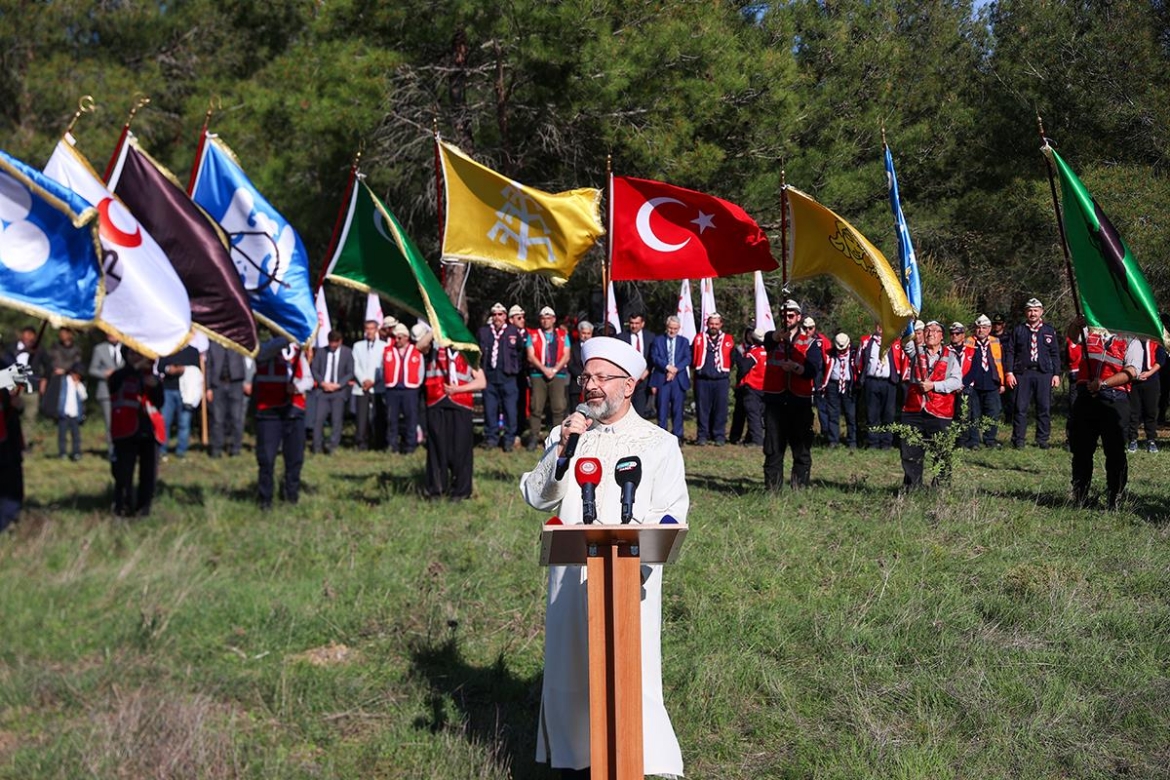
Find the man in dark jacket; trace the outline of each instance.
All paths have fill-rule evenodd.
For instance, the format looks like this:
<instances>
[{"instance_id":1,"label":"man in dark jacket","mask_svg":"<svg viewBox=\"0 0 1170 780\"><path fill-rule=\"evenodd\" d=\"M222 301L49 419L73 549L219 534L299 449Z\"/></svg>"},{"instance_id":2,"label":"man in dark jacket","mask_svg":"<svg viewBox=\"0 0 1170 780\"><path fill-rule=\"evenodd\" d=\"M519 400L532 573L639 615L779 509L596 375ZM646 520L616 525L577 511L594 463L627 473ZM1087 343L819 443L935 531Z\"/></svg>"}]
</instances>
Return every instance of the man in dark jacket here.
<instances>
[{"instance_id":1,"label":"man in dark jacket","mask_svg":"<svg viewBox=\"0 0 1170 780\"><path fill-rule=\"evenodd\" d=\"M207 355L206 400L209 406L210 424L210 457L217 458L224 453L226 439L227 453L231 458L240 454L244 427L245 405L244 385L247 369L244 356L212 340Z\"/></svg>"},{"instance_id":2,"label":"man in dark jacket","mask_svg":"<svg viewBox=\"0 0 1170 780\"><path fill-rule=\"evenodd\" d=\"M517 432L517 411L519 391L517 378L521 370L520 347L524 342L525 336L518 328L507 321L507 308L497 301L491 308L489 322L478 329L477 339L481 352L482 367L485 373L487 384L483 391L484 419L484 448L499 446L505 451L511 451ZM500 423L501 414L503 418L502 429Z\"/></svg>"},{"instance_id":3,"label":"man in dark jacket","mask_svg":"<svg viewBox=\"0 0 1170 780\"><path fill-rule=\"evenodd\" d=\"M1030 298L1025 305L1025 322L1015 327L1008 336L1004 349L1005 384L1015 391L1012 445L1019 450L1025 445L1028 410L1034 399L1036 410L1036 445L1041 449L1048 449L1050 432L1050 412L1052 392L1060 383L1060 356L1061 342L1054 328L1043 321L1043 305L1037 298Z\"/></svg>"}]
</instances>

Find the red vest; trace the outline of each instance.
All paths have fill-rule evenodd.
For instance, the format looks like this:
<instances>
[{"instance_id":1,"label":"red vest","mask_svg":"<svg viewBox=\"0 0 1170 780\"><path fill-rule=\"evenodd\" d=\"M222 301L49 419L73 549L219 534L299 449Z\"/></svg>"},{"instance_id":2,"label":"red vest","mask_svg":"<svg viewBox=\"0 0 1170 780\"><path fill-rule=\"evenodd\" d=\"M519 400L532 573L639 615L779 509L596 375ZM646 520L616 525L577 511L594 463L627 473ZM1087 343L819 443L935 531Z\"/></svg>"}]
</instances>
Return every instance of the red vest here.
<instances>
[{"instance_id":1,"label":"red vest","mask_svg":"<svg viewBox=\"0 0 1170 780\"><path fill-rule=\"evenodd\" d=\"M790 392L795 396L803 398L811 398L816 377L806 374L784 371L779 364L787 359L803 364L810 348L820 349L819 343L813 343L805 334L801 334L790 341L781 341L768 355L763 385L764 393L779 393Z\"/></svg>"},{"instance_id":2,"label":"red vest","mask_svg":"<svg viewBox=\"0 0 1170 780\"><path fill-rule=\"evenodd\" d=\"M961 368L961 375L965 377L970 368L975 349L973 345L955 345L951 344L945 348L959 359Z\"/></svg>"},{"instance_id":3,"label":"red vest","mask_svg":"<svg viewBox=\"0 0 1170 780\"><path fill-rule=\"evenodd\" d=\"M407 345L404 360L400 356L396 345L392 344L386 347L383 356L383 375L386 388L392 388L397 386L399 379L404 379L406 388L415 389L422 385L424 376L423 357L416 347L412 344Z\"/></svg>"},{"instance_id":4,"label":"red vest","mask_svg":"<svg viewBox=\"0 0 1170 780\"><path fill-rule=\"evenodd\" d=\"M1066 338L1066 347L1070 377L1077 381L1083 355L1083 348L1081 344Z\"/></svg>"},{"instance_id":5,"label":"red vest","mask_svg":"<svg viewBox=\"0 0 1170 780\"><path fill-rule=\"evenodd\" d=\"M426 405L432 406L449 397L454 403L469 409L473 408L474 402L473 393L459 393L449 396L445 394L444 386L448 384L465 385L472 381L471 369L462 354L449 349L435 346L427 362L425 382ZM452 352L455 358L449 357Z\"/></svg>"},{"instance_id":6,"label":"red vest","mask_svg":"<svg viewBox=\"0 0 1170 780\"><path fill-rule=\"evenodd\" d=\"M146 390L142 376L137 373L130 373L125 377L118 391L111 399L111 414L110 435L113 440L127 439L136 435L139 429L141 410L145 409L152 426L155 440L162 445L166 440L166 433L162 413L151 404L146 394Z\"/></svg>"},{"instance_id":7,"label":"red vest","mask_svg":"<svg viewBox=\"0 0 1170 780\"><path fill-rule=\"evenodd\" d=\"M747 355L755 361L751 369L741 378L739 385L762 391L765 383L765 374L767 367L767 350L761 345L755 345L747 350Z\"/></svg>"},{"instance_id":8,"label":"red vest","mask_svg":"<svg viewBox=\"0 0 1170 780\"><path fill-rule=\"evenodd\" d=\"M891 382L897 383L899 377L905 372L907 364L907 357L900 341L896 340L891 345L886 355L883 359L892 365L891 374L889 378ZM874 334L867 334L861 338L856 355L855 373L860 381L865 379L871 344L874 340ZM880 351L880 339L877 347Z\"/></svg>"},{"instance_id":9,"label":"red vest","mask_svg":"<svg viewBox=\"0 0 1170 780\"><path fill-rule=\"evenodd\" d=\"M290 384L293 379L299 379L302 375L302 367L299 350L295 350L291 365L281 353L268 360L257 364L256 371L253 381L253 392L256 402L257 413L282 408L290 404L304 411L306 403L304 394L291 391Z\"/></svg>"},{"instance_id":10,"label":"red vest","mask_svg":"<svg viewBox=\"0 0 1170 780\"><path fill-rule=\"evenodd\" d=\"M544 333L540 328L528 330L531 345L538 363L544 364L546 348ZM557 327L554 332L554 336L556 340L555 362L559 364L563 357L567 338L567 333L561 328Z\"/></svg>"},{"instance_id":11,"label":"red vest","mask_svg":"<svg viewBox=\"0 0 1170 780\"><path fill-rule=\"evenodd\" d=\"M1123 372L1124 361L1128 346L1128 342L1125 338L1113 337L1106 339L1101 333L1090 331L1086 341L1082 347L1077 380L1079 384L1086 384L1095 377L1102 383L1115 374ZM1131 387L1131 381L1111 388L1129 393Z\"/></svg>"},{"instance_id":12,"label":"red vest","mask_svg":"<svg viewBox=\"0 0 1170 780\"><path fill-rule=\"evenodd\" d=\"M719 356L721 364L716 366L722 372L731 372L731 353L735 346L734 339L730 334L720 333ZM693 369L697 372L703 367L708 353L707 346L709 335L705 332L695 337L692 347L693 351L692 361Z\"/></svg>"},{"instance_id":13,"label":"red vest","mask_svg":"<svg viewBox=\"0 0 1170 780\"><path fill-rule=\"evenodd\" d=\"M954 418L955 393L924 392L921 385L916 382L907 384L905 394L904 412L918 412L923 411L935 417L946 419ZM940 356L926 378L933 382L941 382L947 378L950 351L945 347L940 350ZM910 368L908 364L904 371L903 379L909 379Z\"/></svg>"}]
</instances>

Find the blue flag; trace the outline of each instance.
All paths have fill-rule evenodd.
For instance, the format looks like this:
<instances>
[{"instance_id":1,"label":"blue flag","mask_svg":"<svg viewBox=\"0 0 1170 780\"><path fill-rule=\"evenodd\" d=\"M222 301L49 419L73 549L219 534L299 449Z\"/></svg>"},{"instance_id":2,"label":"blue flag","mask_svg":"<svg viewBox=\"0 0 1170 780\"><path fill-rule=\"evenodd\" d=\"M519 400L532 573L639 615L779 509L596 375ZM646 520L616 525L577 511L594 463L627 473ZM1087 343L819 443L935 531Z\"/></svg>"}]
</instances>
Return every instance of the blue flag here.
<instances>
[{"instance_id":1,"label":"blue flag","mask_svg":"<svg viewBox=\"0 0 1170 780\"><path fill-rule=\"evenodd\" d=\"M310 275L308 254L299 235L285 219L259 192L245 174L231 150L215 136L205 133L199 150L190 193L191 198L219 223L230 239L232 258L241 277L255 318L296 343L305 344L312 338L319 324Z\"/></svg>"},{"instance_id":2,"label":"blue flag","mask_svg":"<svg viewBox=\"0 0 1170 780\"><path fill-rule=\"evenodd\" d=\"M902 284L909 302L917 315L922 309L922 297L919 271L915 253L906 221L901 206L897 181L891 153L887 145L885 149L885 163L888 181L888 192L897 236L900 262L899 266Z\"/></svg>"},{"instance_id":3,"label":"blue flag","mask_svg":"<svg viewBox=\"0 0 1170 780\"><path fill-rule=\"evenodd\" d=\"M0 150L0 304L50 320L56 325L87 325L96 318L101 294L101 252L98 229L98 212L71 190L48 178L35 169Z\"/></svg>"}]
</instances>

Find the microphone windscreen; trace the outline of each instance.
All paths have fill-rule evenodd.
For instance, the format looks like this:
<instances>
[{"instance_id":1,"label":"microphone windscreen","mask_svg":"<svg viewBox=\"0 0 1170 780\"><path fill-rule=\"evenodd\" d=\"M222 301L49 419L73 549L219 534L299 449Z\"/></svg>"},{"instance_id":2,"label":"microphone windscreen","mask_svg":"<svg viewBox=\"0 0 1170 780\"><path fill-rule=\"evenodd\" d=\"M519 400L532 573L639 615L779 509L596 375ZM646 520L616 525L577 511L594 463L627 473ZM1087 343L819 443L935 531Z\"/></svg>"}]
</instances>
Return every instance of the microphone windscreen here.
<instances>
[{"instance_id":1,"label":"microphone windscreen","mask_svg":"<svg viewBox=\"0 0 1170 780\"><path fill-rule=\"evenodd\" d=\"M594 457L585 457L577 460L575 466L575 478L578 484L582 486L588 484L597 485L600 483L602 472L600 461Z\"/></svg>"},{"instance_id":2,"label":"microphone windscreen","mask_svg":"<svg viewBox=\"0 0 1170 780\"><path fill-rule=\"evenodd\" d=\"M615 466L614 476L616 482L620 485L629 484L633 484L635 487L639 485L642 475L642 466L640 458L636 456L628 456L619 460Z\"/></svg>"},{"instance_id":3,"label":"microphone windscreen","mask_svg":"<svg viewBox=\"0 0 1170 780\"><path fill-rule=\"evenodd\" d=\"M592 408L586 403L582 402L577 405L574 411L575 413L580 414L588 419L592 420L594 414Z\"/></svg>"}]
</instances>

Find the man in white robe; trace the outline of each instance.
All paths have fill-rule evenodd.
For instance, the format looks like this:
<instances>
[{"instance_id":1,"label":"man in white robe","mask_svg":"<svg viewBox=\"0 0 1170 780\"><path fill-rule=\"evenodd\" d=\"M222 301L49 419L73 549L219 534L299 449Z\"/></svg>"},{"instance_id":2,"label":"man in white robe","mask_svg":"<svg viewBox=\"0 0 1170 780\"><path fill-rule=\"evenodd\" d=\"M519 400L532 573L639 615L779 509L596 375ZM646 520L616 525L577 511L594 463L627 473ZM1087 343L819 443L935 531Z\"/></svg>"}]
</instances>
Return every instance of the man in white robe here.
<instances>
[{"instance_id":1,"label":"man in white robe","mask_svg":"<svg viewBox=\"0 0 1170 780\"><path fill-rule=\"evenodd\" d=\"M689 506L683 459L676 437L631 410L637 379L645 370L645 358L628 344L612 337L595 337L581 345L585 370L579 379L592 420L575 412L550 433L540 462L521 478L521 491L527 503L535 509L557 514L564 524L582 524L582 497L573 475L576 459L593 456L600 461L603 477L596 489L597 523L620 523L621 488L612 477L616 463L625 456L640 457L643 477L635 495L633 522L657 525L666 514L684 523ZM587 586L585 566L551 566L549 572L546 624L545 664L536 760L563 770L565 777L587 777L590 761ZM646 775L683 776L683 766L680 748L663 701L661 675L661 565L643 565L642 654L644 767ZM581 437L561 481L555 478L557 462L573 433Z\"/></svg>"}]
</instances>

